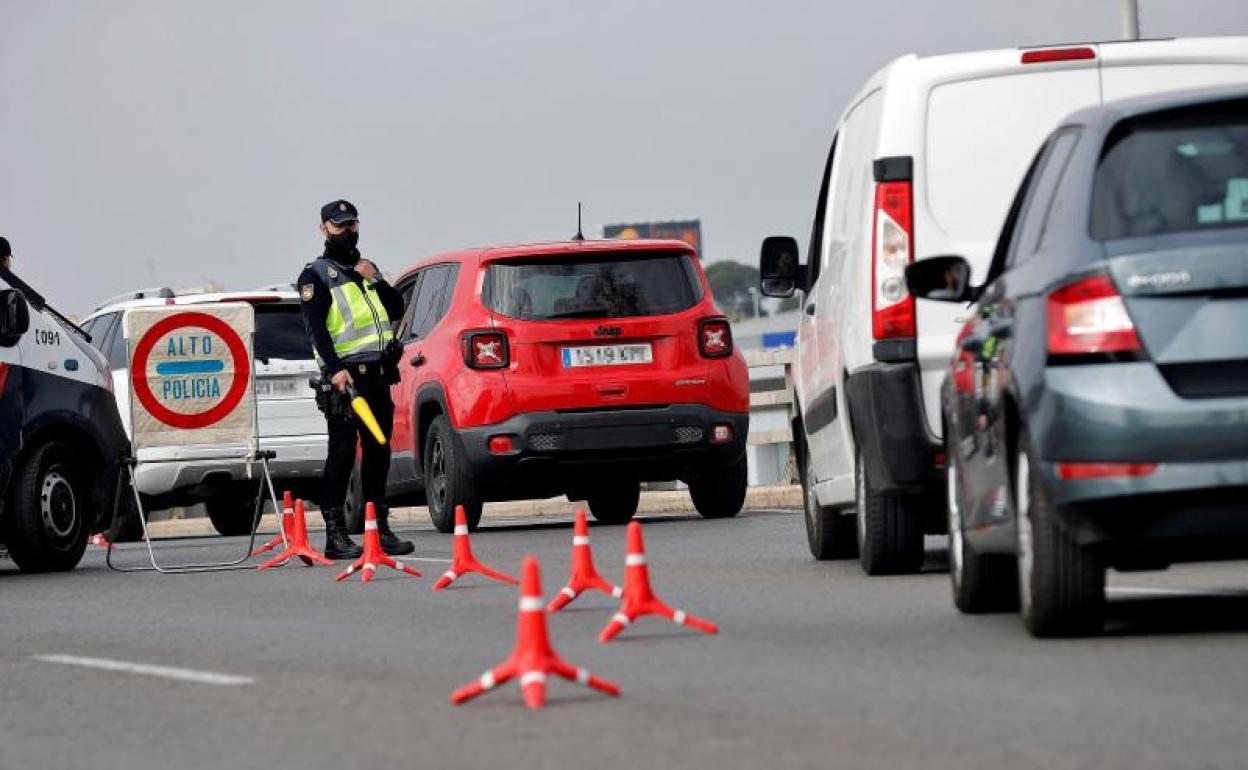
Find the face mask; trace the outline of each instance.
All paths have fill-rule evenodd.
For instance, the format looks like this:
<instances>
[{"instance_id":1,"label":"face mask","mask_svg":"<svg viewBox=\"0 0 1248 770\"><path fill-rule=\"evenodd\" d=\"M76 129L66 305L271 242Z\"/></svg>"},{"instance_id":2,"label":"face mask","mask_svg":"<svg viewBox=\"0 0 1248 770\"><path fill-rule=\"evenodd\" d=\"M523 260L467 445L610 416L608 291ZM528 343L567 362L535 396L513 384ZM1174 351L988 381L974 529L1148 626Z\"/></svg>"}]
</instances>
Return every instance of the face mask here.
<instances>
[{"instance_id":1,"label":"face mask","mask_svg":"<svg viewBox=\"0 0 1248 770\"><path fill-rule=\"evenodd\" d=\"M353 265L359 260L359 254L356 248L358 242L359 232L347 230L340 233L328 236L325 242L326 256L342 264Z\"/></svg>"}]
</instances>

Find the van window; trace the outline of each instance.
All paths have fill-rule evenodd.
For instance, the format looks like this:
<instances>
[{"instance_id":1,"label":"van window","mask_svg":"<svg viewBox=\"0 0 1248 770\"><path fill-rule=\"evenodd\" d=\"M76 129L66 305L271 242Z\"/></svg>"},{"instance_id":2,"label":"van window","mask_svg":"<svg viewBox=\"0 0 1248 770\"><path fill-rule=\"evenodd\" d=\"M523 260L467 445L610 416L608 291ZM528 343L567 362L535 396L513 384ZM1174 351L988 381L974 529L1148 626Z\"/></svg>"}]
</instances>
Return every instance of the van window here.
<instances>
[{"instance_id":1,"label":"van window","mask_svg":"<svg viewBox=\"0 0 1248 770\"><path fill-rule=\"evenodd\" d=\"M543 320L653 316L677 313L691 308L703 299L702 286L691 257L686 253L621 252L614 254L600 254L574 259L532 259L499 261L488 265L482 292L484 302L489 309L507 317L525 320Z\"/></svg>"},{"instance_id":2,"label":"van window","mask_svg":"<svg viewBox=\"0 0 1248 770\"><path fill-rule=\"evenodd\" d=\"M941 229L952 240L979 242L986 246L997 236L1015 190L1036 150L1062 119L1078 108L1099 103L1099 82L1095 67L1057 71L1032 72L948 83L933 88L929 96L925 154L926 206Z\"/></svg>"},{"instance_id":3,"label":"van window","mask_svg":"<svg viewBox=\"0 0 1248 770\"><path fill-rule=\"evenodd\" d=\"M1248 227L1248 116L1248 100L1179 113L1136 119L1117 126L1108 137L1094 180L1091 228L1093 237L1104 240L1229 227Z\"/></svg>"},{"instance_id":4,"label":"van window","mask_svg":"<svg viewBox=\"0 0 1248 770\"><path fill-rule=\"evenodd\" d=\"M825 221L834 160L837 147L838 135L834 135L824 169L816 206L815 214L808 251L809 284L813 285L819 275L825 246L824 241Z\"/></svg>"}]
</instances>

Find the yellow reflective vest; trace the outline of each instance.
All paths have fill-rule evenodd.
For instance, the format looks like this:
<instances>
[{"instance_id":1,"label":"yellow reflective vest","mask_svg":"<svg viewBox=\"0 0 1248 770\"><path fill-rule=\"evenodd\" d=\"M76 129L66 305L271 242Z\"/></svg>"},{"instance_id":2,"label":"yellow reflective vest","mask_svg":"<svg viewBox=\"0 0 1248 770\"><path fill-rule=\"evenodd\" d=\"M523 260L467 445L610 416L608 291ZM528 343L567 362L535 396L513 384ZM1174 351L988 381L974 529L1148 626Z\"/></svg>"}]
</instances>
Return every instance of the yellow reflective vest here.
<instances>
[{"instance_id":1,"label":"yellow reflective vest","mask_svg":"<svg viewBox=\"0 0 1248 770\"><path fill-rule=\"evenodd\" d=\"M335 352L344 363L360 363L381 360L387 343L393 339L390 319L383 303L371 282L365 281L363 289L332 262L322 258L310 265L332 294L332 305L326 317L326 326ZM324 363L316 353L318 363Z\"/></svg>"}]
</instances>

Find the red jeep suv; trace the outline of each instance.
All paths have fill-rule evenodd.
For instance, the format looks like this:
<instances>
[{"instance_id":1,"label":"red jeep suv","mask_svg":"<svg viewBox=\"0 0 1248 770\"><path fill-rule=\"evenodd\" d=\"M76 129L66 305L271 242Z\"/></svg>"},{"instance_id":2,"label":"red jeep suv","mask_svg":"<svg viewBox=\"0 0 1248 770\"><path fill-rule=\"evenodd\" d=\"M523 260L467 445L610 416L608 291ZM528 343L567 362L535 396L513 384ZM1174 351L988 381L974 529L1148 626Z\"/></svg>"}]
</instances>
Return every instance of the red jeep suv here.
<instances>
[{"instance_id":1,"label":"red jeep suv","mask_svg":"<svg viewBox=\"0 0 1248 770\"><path fill-rule=\"evenodd\" d=\"M637 512L640 481L681 480L688 484L696 508L705 518L730 517L742 508L747 484L748 372L741 354L734 350L729 322L717 309L695 251L681 241L583 241L459 251L432 257L406 270L396 282L408 305L396 333L404 348L400 384L394 386L395 415L389 495L393 501L410 500L423 489L435 528L451 532L455 505L465 505L471 528L479 522L483 502L567 495L570 500L587 500L592 514L602 522L625 522Z\"/></svg>"}]
</instances>

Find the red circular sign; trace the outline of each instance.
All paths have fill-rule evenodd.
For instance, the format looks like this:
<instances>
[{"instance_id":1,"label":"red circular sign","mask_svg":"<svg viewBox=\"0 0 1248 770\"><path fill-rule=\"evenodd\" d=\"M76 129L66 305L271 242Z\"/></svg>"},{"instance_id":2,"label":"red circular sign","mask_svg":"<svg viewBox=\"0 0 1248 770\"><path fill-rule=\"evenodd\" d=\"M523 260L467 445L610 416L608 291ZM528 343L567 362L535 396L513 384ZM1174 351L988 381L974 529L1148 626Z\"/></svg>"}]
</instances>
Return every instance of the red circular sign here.
<instances>
[{"instance_id":1,"label":"red circular sign","mask_svg":"<svg viewBox=\"0 0 1248 770\"><path fill-rule=\"evenodd\" d=\"M153 417L174 428L187 429L206 428L220 421L236 408L244 396L250 377L250 360L243 340L227 323L218 317L201 312L185 312L171 315L154 324L136 345L131 366L131 377L136 398ZM199 327L214 333L224 341L233 358L234 378L230 388L216 406L199 413L180 413L169 409L157 400L148 382L147 365L150 354L157 340L169 332L186 327Z\"/></svg>"}]
</instances>

